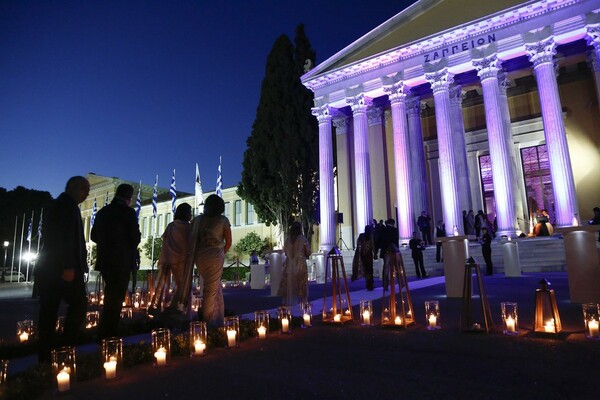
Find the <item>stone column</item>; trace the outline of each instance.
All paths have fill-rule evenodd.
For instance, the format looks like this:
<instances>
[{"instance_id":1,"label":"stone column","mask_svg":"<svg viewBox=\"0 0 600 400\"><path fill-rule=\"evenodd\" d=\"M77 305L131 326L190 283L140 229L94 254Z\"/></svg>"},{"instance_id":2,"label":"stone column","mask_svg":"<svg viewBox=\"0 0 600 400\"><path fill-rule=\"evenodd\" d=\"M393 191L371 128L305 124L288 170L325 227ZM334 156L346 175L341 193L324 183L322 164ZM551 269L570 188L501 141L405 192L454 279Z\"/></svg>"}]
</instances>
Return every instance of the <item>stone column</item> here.
<instances>
[{"instance_id":1,"label":"stone column","mask_svg":"<svg viewBox=\"0 0 600 400\"><path fill-rule=\"evenodd\" d=\"M364 92L345 99L351 107L353 114L354 138L355 181L356 198L357 226L358 230L362 232L365 226L371 222L372 218L372 203L369 150L368 135L368 124L367 109L371 104L371 100L364 96Z\"/></svg>"},{"instance_id":2,"label":"stone column","mask_svg":"<svg viewBox=\"0 0 600 400\"><path fill-rule=\"evenodd\" d=\"M403 82L399 82L391 86L384 86L384 92L388 95L391 105L393 131L394 159L396 183L396 198L397 204L399 237L401 242L408 242L412 236L413 226L411 196L412 191L410 177L410 151L405 99L406 101L406 95Z\"/></svg>"},{"instance_id":3,"label":"stone column","mask_svg":"<svg viewBox=\"0 0 600 400\"><path fill-rule=\"evenodd\" d=\"M600 108L600 25L593 26L587 26L587 33L588 45L594 47L590 53L590 63L591 67L595 80L596 90L599 106Z\"/></svg>"},{"instance_id":4,"label":"stone column","mask_svg":"<svg viewBox=\"0 0 600 400\"><path fill-rule=\"evenodd\" d=\"M510 171L511 160L505 132L505 122L503 117L498 76L499 69L496 54L479 60L473 60L473 64L477 70L481 81L483 93L489 149L492 165L492 171L495 203L498 228L498 235L516 236L516 218L514 196L512 188L512 179Z\"/></svg>"},{"instance_id":5,"label":"stone column","mask_svg":"<svg viewBox=\"0 0 600 400\"><path fill-rule=\"evenodd\" d=\"M421 102L419 97L410 95L406 100L406 107L408 118L408 123L411 163L410 168L413 207L412 212L413 221L416 223L416 218L421 215L422 211L430 212L429 207L429 202L427 172L421 122Z\"/></svg>"},{"instance_id":6,"label":"stone column","mask_svg":"<svg viewBox=\"0 0 600 400\"><path fill-rule=\"evenodd\" d=\"M331 116L332 110L327 103L319 106L312 108L312 114L317 118L319 127L319 167L320 213L320 250L329 251L336 245L336 224L333 170L333 156Z\"/></svg>"},{"instance_id":7,"label":"stone column","mask_svg":"<svg viewBox=\"0 0 600 400\"><path fill-rule=\"evenodd\" d=\"M447 232L453 232L455 225L460 233L464 233L462 219L462 215L458 201L459 188L457 183L454 139L452 133L449 87L453 80L451 74L449 74L446 67L436 72L426 73L425 76L431 85L433 92L435 108L439 154L439 167L443 218Z\"/></svg>"},{"instance_id":8,"label":"stone column","mask_svg":"<svg viewBox=\"0 0 600 400\"><path fill-rule=\"evenodd\" d=\"M468 211L473 208L471 200L469 171L467 163L467 156L465 140L464 121L462 111L462 102L464 95L461 86L455 85L450 86L450 102L454 141L454 148L456 164L457 181L458 187L462 189L459 192L459 209Z\"/></svg>"},{"instance_id":9,"label":"stone column","mask_svg":"<svg viewBox=\"0 0 600 400\"><path fill-rule=\"evenodd\" d=\"M548 152L554 194L556 223L557 227L571 226L574 214L578 214L574 181L563 119L561 106L553 59L555 52L555 43L552 37L536 43L526 43L525 48L530 60L534 66L534 74L537 82L543 121L545 139Z\"/></svg>"}]
</instances>

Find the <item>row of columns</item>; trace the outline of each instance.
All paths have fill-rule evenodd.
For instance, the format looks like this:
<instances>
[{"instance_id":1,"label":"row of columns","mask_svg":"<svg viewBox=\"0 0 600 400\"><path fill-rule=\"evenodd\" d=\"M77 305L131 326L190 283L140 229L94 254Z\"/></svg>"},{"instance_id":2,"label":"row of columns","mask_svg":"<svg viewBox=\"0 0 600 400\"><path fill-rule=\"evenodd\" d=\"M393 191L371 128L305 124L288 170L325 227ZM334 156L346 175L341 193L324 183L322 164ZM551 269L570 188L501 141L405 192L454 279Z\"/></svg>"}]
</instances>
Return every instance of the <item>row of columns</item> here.
<instances>
[{"instance_id":1,"label":"row of columns","mask_svg":"<svg viewBox=\"0 0 600 400\"><path fill-rule=\"evenodd\" d=\"M517 216L523 214L523 207L515 200L521 197L517 183L516 159L513 147L505 79L494 46L474 51L472 63L481 80L492 169L499 235L514 236L518 227ZM439 171L443 218L447 230L464 232L461 210L472 209L462 110L462 89L453 84L453 76L443 64L429 65L425 77L430 84L434 98L439 156ZM399 236L404 241L411 237L414 221L413 213L416 207L428 210L428 193L420 115L420 100L410 95L410 88L406 87L401 74L381 79L391 105ZM555 43L552 38L525 45L538 85L544 131L549 156L551 176L554 186L556 225L569 227L577 211L575 189L554 65ZM346 102L350 105L353 113L356 214L357 226L361 229L373 219L367 111L371 103L360 86L347 92ZM319 122L320 174L321 247L325 250L332 248L336 241L333 181L331 110L326 103L312 109ZM600 35L596 32L593 40L596 60L600 54ZM596 71L597 85L600 80Z\"/></svg>"}]
</instances>

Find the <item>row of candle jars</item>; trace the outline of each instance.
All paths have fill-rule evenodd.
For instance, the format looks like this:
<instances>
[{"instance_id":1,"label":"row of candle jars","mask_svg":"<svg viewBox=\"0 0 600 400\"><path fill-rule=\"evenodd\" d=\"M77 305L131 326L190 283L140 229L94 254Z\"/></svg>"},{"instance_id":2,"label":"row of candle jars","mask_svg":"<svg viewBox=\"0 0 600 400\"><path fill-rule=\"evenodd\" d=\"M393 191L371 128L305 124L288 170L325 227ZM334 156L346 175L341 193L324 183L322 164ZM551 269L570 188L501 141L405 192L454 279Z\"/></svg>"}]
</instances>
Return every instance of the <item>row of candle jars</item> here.
<instances>
[{"instance_id":1,"label":"row of candle jars","mask_svg":"<svg viewBox=\"0 0 600 400\"><path fill-rule=\"evenodd\" d=\"M266 339L269 329L269 311L263 310L254 312L255 328L258 339ZM292 317L291 308L288 306L280 306L277 310L277 316L279 324L279 332L282 334L288 334L292 333ZM307 328L312 326L312 303L301 303L302 320L301 325L302 328Z\"/></svg>"}]
</instances>

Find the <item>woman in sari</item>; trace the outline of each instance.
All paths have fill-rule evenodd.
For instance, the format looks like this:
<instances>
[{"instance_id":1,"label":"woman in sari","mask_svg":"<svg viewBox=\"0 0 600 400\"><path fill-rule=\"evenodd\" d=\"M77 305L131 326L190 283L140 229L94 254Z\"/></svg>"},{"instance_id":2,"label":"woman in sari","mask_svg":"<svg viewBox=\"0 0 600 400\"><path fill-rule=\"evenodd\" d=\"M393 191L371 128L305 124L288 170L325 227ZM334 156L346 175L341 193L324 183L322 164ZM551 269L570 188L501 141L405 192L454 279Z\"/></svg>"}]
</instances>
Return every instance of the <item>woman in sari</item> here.
<instances>
[{"instance_id":1,"label":"woman in sari","mask_svg":"<svg viewBox=\"0 0 600 400\"><path fill-rule=\"evenodd\" d=\"M291 226L284 245L284 250L286 257L283 267L283 272L280 285L278 292L279 296L283 297L283 304L288 305L295 305L299 302L307 302L308 296L308 275L306 261L311 253L307 238L302 235L302 226L299 221L295 221Z\"/></svg>"}]
</instances>

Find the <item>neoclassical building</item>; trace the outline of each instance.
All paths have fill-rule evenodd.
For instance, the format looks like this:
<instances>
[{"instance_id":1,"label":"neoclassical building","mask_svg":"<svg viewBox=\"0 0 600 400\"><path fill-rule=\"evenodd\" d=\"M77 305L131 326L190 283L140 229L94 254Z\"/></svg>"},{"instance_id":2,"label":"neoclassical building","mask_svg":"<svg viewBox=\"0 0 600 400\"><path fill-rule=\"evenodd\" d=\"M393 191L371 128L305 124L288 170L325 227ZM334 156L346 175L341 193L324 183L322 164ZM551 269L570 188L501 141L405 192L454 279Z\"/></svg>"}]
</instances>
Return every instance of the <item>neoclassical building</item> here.
<instances>
[{"instance_id":1,"label":"neoclassical building","mask_svg":"<svg viewBox=\"0 0 600 400\"><path fill-rule=\"evenodd\" d=\"M530 222L541 209L547 209L555 226L567 226L592 217L592 207L600 205L600 117L598 101L600 90L600 3L596 0L479 1L459 0L421 0L386 21L301 77L304 85L315 93L313 113L319 122L320 182L320 241L322 250L334 246L340 235L349 245L372 219L396 218L401 240L407 242L415 228L416 218L424 211L431 215L433 224L442 219L448 232L464 233L462 210L483 210L497 225L499 235L513 236L530 231ZM345 215L339 227L337 213Z\"/></svg>"}]
</instances>

